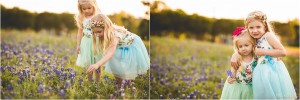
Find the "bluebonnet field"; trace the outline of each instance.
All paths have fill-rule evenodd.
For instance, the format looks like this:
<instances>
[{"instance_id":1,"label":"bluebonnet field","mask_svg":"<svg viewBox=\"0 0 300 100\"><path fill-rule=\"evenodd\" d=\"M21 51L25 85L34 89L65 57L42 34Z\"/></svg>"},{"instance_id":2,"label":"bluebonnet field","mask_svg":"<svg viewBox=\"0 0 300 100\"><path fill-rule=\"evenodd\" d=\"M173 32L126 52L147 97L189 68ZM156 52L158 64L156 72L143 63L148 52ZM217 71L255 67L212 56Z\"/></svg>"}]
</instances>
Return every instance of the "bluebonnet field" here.
<instances>
[{"instance_id":1,"label":"bluebonnet field","mask_svg":"<svg viewBox=\"0 0 300 100\"><path fill-rule=\"evenodd\" d=\"M150 45L151 53L151 67L150 82L151 86L150 97L154 98L181 99L219 99L221 95L222 90L225 81L227 77L226 70L230 70L230 58L233 52L232 46L230 45L218 44L206 42L201 42L193 40L182 40L164 37L158 37L152 36L150 39L151 47ZM291 76L299 98L299 57L299 55L292 56L290 55L283 58Z\"/></svg>"},{"instance_id":2,"label":"bluebonnet field","mask_svg":"<svg viewBox=\"0 0 300 100\"><path fill-rule=\"evenodd\" d=\"M111 74L103 73L101 78L101 82L90 82L87 80L86 69L76 66L75 63L77 56L75 48L76 46L76 41L75 37L71 38L68 36L60 36L60 37L49 35L46 33L41 33L37 34L30 31L26 32L16 31L9 31L1 30L1 81L1 99L20 99L24 98L57 99L66 99L70 98L72 99L89 98L118 99L123 98L127 99L142 98L149 98L149 74L138 76L136 80L131 82L125 81L120 85L116 85L114 77ZM148 43L144 43L149 47Z\"/></svg>"}]
</instances>

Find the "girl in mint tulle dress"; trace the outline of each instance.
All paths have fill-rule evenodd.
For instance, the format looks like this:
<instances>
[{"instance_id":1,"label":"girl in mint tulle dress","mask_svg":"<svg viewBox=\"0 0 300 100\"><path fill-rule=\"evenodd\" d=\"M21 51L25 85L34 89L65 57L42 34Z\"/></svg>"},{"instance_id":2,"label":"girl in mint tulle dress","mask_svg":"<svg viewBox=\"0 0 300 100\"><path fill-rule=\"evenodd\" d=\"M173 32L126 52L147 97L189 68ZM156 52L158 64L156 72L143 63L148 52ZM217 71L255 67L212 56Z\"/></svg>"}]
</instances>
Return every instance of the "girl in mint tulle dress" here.
<instances>
[{"instance_id":1,"label":"girl in mint tulle dress","mask_svg":"<svg viewBox=\"0 0 300 100\"><path fill-rule=\"evenodd\" d=\"M257 64L253 72L253 91L254 99L296 99L297 97L292 80L286 67L282 60L278 57L283 57L287 54L285 49L278 38L274 33L269 22L268 23L267 17L263 12L259 11L255 11L250 13L246 19L245 24L245 26L249 32L252 37L256 39L257 43L255 53L258 59Z\"/></svg>"},{"instance_id":2,"label":"girl in mint tulle dress","mask_svg":"<svg viewBox=\"0 0 300 100\"><path fill-rule=\"evenodd\" d=\"M104 65L105 69L105 71L112 74L117 78L117 82L120 82L122 80L134 80L139 74L143 74L148 72L147 71L150 67L150 61L149 56L147 52L147 50L143 42L140 37L135 34L128 31L125 28L117 26L112 24L111 20L106 16L103 14L96 14L92 19L91 24L94 36L99 38L99 40L95 41L97 39L94 39L93 44L93 51L98 53L102 53L104 55L102 59L98 61L96 62L98 63L91 65L88 69L88 73L97 69L101 66ZM97 46L96 42L98 41L99 43Z\"/></svg>"},{"instance_id":3,"label":"girl in mint tulle dress","mask_svg":"<svg viewBox=\"0 0 300 100\"><path fill-rule=\"evenodd\" d=\"M253 99L252 79L252 74L253 70L256 65L256 60L254 59L254 55L255 41L250 35L247 31L242 28L237 28L234 32L234 37L233 41L234 49L239 54L239 58L241 62L241 66L236 70L233 68L231 68L231 71L228 71L229 76L226 81L224 87L222 91L221 99Z\"/></svg>"},{"instance_id":4,"label":"girl in mint tulle dress","mask_svg":"<svg viewBox=\"0 0 300 100\"><path fill-rule=\"evenodd\" d=\"M85 67L91 66L89 65L94 64L96 59L101 59L102 55L100 54L95 56L93 53L92 48L92 30L89 23L90 23L91 18L98 12L100 11L98 8L95 0L78 0L78 6L79 14L75 17L77 24L78 29L77 40L77 49L78 56L76 61L76 65L78 66ZM99 68L96 72L96 81L99 81L100 79L100 70ZM88 78L91 82L93 73L89 73L88 76Z\"/></svg>"}]
</instances>

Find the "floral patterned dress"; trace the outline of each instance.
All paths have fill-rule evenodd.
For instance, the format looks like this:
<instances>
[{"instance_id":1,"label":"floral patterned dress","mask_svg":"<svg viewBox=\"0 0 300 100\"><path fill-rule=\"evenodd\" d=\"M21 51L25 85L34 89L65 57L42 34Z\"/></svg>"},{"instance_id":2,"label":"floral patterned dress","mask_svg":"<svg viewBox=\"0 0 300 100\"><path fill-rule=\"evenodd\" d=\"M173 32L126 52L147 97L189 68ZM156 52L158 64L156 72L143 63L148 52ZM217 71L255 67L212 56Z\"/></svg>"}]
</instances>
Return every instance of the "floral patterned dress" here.
<instances>
[{"instance_id":1,"label":"floral patterned dress","mask_svg":"<svg viewBox=\"0 0 300 100\"><path fill-rule=\"evenodd\" d=\"M252 85L252 76L253 70L255 67L255 65L256 61L254 61L254 57L251 62L251 63L242 62L242 66L240 66L236 73L236 79L237 83L239 83L247 85Z\"/></svg>"},{"instance_id":2,"label":"floral patterned dress","mask_svg":"<svg viewBox=\"0 0 300 100\"><path fill-rule=\"evenodd\" d=\"M286 69L285 65L279 58L266 55L262 56L259 56L258 59L257 65L254 70L253 73L253 83L252 81L253 87L254 99L296 99L296 93L291 79L287 69ZM257 48L259 48L267 50L272 50L274 49L269 43L266 36L270 35L275 33L266 32L261 38L257 40Z\"/></svg>"},{"instance_id":3,"label":"floral patterned dress","mask_svg":"<svg viewBox=\"0 0 300 100\"><path fill-rule=\"evenodd\" d=\"M242 64L236 72L235 78L236 80L235 82L231 84L230 84L227 79L226 81L222 91L221 99L253 99L252 79L252 72L255 67L256 63L257 60L253 59L252 60L250 63L242 62Z\"/></svg>"}]
</instances>

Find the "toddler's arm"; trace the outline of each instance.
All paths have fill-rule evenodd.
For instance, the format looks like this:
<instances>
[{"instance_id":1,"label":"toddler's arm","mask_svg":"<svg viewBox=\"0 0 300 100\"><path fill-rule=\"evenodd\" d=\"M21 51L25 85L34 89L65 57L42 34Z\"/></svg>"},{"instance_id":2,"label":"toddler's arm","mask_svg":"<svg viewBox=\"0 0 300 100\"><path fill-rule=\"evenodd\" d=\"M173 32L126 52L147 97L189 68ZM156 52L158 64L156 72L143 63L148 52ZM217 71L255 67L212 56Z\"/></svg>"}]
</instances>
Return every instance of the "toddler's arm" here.
<instances>
[{"instance_id":1,"label":"toddler's arm","mask_svg":"<svg viewBox=\"0 0 300 100\"><path fill-rule=\"evenodd\" d=\"M87 71L89 72L93 71L97 69L101 66L105 64L109 59L111 59L114 54L114 53L116 49L116 47L120 39L120 38L115 37L115 38L112 44L108 49L107 52L103 58L95 64L91 65L88 69Z\"/></svg>"},{"instance_id":2,"label":"toddler's arm","mask_svg":"<svg viewBox=\"0 0 300 100\"><path fill-rule=\"evenodd\" d=\"M231 71L234 79L236 76L236 74L237 70L231 67Z\"/></svg>"},{"instance_id":3,"label":"toddler's arm","mask_svg":"<svg viewBox=\"0 0 300 100\"><path fill-rule=\"evenodd\" d=\"M257 56L258 55L260 56L262 55L266 55L276 57L282 57L286 56L286 51L285 49L278 38L274 35L276 34L269 33L266 33L266 38L268 42L274 49L272 50L266 50L258 48L257 47L255 52Z\"/></svg>"},{"instance_id":4,"label":"toddler's arm","mask_svg":"<svg viewBox=\"0 0 300 100\"><path fill-rule=\"evenodd\" d=\"M77 39L77 48L76 46L77 55L80 51L80 45L83 34L83 29L82 28L78 28Z\"/></svg>"},{"instance_id":5,"label":"toddler's arm","mask_svg":"<svg viewBox=\"0 0 300 100\"><path fill-rule=\"evenodd\" d=\"M239 61L238 60L238 55L235 51L231 58L231 67L232 67L237 70L240 65L241 65Z\"/></svg>"}]
</instances>

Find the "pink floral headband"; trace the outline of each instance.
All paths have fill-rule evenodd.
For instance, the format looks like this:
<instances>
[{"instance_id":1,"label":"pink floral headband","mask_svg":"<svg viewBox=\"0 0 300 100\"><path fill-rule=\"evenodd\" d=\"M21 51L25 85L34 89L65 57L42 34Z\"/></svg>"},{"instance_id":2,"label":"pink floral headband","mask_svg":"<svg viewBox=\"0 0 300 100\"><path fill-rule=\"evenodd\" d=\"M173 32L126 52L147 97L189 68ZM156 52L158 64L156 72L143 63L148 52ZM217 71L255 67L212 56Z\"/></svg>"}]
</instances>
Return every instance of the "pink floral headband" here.
<instances>
[{"instance_id":1,"label":"pink floral headband","mask_svg":"<svg viewBox=\"0 0 300 100\"><path fill-rule=\"evenodd\" d=\"M97 27L104 28L104 22L102 21L97 21L93 20L95 21L91 21L91 27Z\"/></svg>"},{"instance_id":2,"label":"pink floral headband","mask_svg":"<svg viewBox=\"0 0 300 100\"><path fill-rule=\"evenodd\" d=\"M241 35L241 32L246 28L241 27L238 27L234 30L233 35L234 36L238 36L240 33Z\"/></svg>"}]
</instances>

